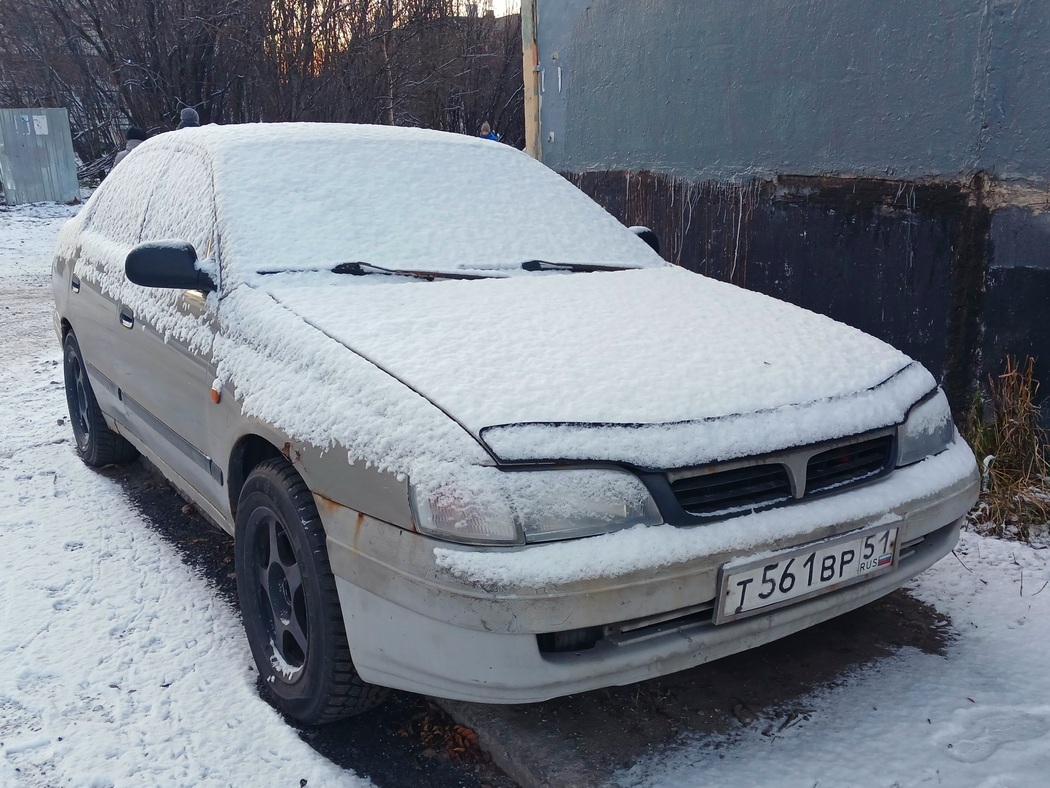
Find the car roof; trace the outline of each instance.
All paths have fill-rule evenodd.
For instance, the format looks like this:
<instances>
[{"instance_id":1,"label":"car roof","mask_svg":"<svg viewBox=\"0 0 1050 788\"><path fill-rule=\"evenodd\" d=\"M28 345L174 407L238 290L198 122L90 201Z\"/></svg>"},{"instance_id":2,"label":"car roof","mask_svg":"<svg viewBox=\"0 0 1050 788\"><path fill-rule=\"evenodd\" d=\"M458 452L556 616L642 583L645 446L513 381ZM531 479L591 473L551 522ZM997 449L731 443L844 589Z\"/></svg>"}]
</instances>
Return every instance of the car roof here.
<instances>
[{"instance_id":1,"label":"car roof","mask_svg":"<svg viewBox=\"0 0 1050 788\"><path fill-rule=\"evenodd\" d=\"M351 124L274 123L200 127L161 134L136 150L197 151L211 163L224 261L247 280L258 269L308 270L345 262L362 262L385 267L422 270L511 269L531 260L630 267L655 267L665 263L617 220L558 174L513 147L468 136L423 129ZM173 204L187 195L160 196Z\"/></svg>"}]
</instances>

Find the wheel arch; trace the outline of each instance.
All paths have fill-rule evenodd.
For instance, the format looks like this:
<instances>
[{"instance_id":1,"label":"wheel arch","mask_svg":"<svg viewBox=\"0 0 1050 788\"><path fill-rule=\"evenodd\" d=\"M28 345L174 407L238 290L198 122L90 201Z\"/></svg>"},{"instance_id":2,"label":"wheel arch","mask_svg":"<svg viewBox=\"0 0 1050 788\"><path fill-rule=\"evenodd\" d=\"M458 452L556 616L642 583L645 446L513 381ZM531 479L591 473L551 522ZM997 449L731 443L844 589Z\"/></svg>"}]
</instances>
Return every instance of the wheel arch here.
<instances>
[{"instance_id":1,"label":"wheel arch","mask_svg":"<svg viewBox=\"0 0 1050 788\"><path fill-rule=\"evenodd\" d=\"M277 430L247 419L242 435L233 444L226 464L227 491L231 523L236 523L238 504L245 484L253 471L260 463L279 456L287 460L314 495L339 505L409 530L415 529L408 493L408 482L406 477L361 461L354 462L341 447L323 449L306 442L296 442Z\"/></svg>"},{"instance_id":2,"label":"wheel arch","mask_svg":"<svg viewBox=\"0 0 1050 788\"><path fill-rule=\"evenodd\" d=\"M230 508L234 523L236 520L238 503L243 486L253 470L260 464L270 459L286 455L266 438L256 434L247 434L238 439L231 451L227 476Z\"/></svg>"},{"instance_id":3,"label":"wheel arch","mask_svg":"<svg viewBox=\"0 0 1050 788\"><path fill-rule=\"evenodd\" d=\"M254 466L244 462L245 476L241 492L245 509L237 518L234 544L238 595L247 638L259 675L279 710L306 725L324 724L366 711L384 700L388 690L364 682L357 673L346 636L341 605L326 546L326 534L310 490L290 458L260 436L244 436L244 458L258 457L272 450L276 452Z\"/></svg>"}]
</instances>

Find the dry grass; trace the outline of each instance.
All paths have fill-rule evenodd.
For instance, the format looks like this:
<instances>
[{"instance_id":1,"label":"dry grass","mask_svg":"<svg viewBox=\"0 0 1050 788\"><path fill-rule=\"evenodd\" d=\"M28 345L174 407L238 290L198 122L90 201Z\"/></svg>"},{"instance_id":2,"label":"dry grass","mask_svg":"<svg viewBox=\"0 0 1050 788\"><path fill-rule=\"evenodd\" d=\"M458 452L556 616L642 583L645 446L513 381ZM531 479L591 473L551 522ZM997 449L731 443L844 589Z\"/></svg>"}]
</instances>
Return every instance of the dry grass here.
<instances>
[{"instance_id":1,"label":"dry grass","mask_svg":"<svg viewBox=\"0 0 1050 788\"><path fill-rule=\"evenodd\" d=\"M1040 408L1035 404L1039 385L1033 374L1034 360L1028 357L1021 367L1014 358L1007 357L1004 372L997 377L989 376L988 394L980 392L975 396L966 437L972 447L983 472L983 482L980 500L968 517L979 532L1029 541L1050 522L1050 470L1047 432L1040 427Z\"/></svg>"}]
</instances>

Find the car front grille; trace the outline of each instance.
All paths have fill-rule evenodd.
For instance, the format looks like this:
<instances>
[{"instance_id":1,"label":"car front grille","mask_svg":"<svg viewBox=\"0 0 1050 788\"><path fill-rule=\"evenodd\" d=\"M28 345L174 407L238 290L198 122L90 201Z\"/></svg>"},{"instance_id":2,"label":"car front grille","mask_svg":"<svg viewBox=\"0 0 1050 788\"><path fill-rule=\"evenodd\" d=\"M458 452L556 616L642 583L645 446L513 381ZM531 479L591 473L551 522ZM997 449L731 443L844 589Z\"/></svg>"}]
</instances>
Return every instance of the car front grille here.
<instances>
[{"instance_id":1,"label":"car front grille","mask_svg":"<svg viewBox=\"0 0 1050 788\"><path fill-rule=\"evenodd\" d=\"M766 464L719 471L681 479L672 483L672 490L681 507L690 514L707 517L725 515L772 506L785 502L792 497L790 481L785 466L777 464Z\"/></svg>"},{"instance_id":2,"label":"car front grille","mask_svg":"<svg viewBox=\"0 0 1050 788\"><path fill-rule=\"evenodd\" d=\"M895 431L888 429L847 440L784 452L764 457L675 472L668 475L671 493L687 519L715 519L780 506L798 499L844 489L876 478L892 470L895 450Z\"/></svg>"},{"instance_id":3,"label":"car front grille","mask_svg":"<svg viewBox=\"0 0 1050 788\"><path fill-rule=\"evenodd\" d=\"M806 495L823 492L857 483L874 477L888 469L893 441L893 435L887 435L869 440L832 449L818 454L810 459L807 466L806 483Z\"/></svg>"}]
</instances>

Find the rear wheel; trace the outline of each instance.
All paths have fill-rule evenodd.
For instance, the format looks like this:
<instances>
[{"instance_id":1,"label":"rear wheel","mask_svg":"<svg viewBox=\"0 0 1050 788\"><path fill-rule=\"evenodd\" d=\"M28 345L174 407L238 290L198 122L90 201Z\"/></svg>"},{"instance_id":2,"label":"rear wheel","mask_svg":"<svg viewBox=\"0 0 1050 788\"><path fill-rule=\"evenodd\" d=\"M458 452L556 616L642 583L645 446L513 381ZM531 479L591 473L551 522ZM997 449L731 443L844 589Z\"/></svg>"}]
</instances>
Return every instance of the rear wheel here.
<instances>
[{"instance_id":1,"label":"rear wheel","mask_svg":"<svg viewBox=\"0 0 1050 788\"><path fill-rule=\"evenodd\" d=\"M237 585L246 634L257 666L280 711L306 724L323 724L366 711L384 700L387 690L363 682L353 668L334 580L326 551L324 531L310 492L291 464L282 457L265 461L250 473L239 498L236 522L235 545Z\"/></svg>"},{"instance_id":2,"label":"rear wheel","mask_svg":"<svg viewBox=\"0 0 1050 788\"><path fill-rule=\"evenodd\" d=\"M92 466L102 466L112 464L126 464L137 457L137 451L128 441L108 427L90 385L79 346L74 334L70 331L64 341L63 371L68 410L74 435L77 452L85 463Z\"/></svg>"}]
</instances>

